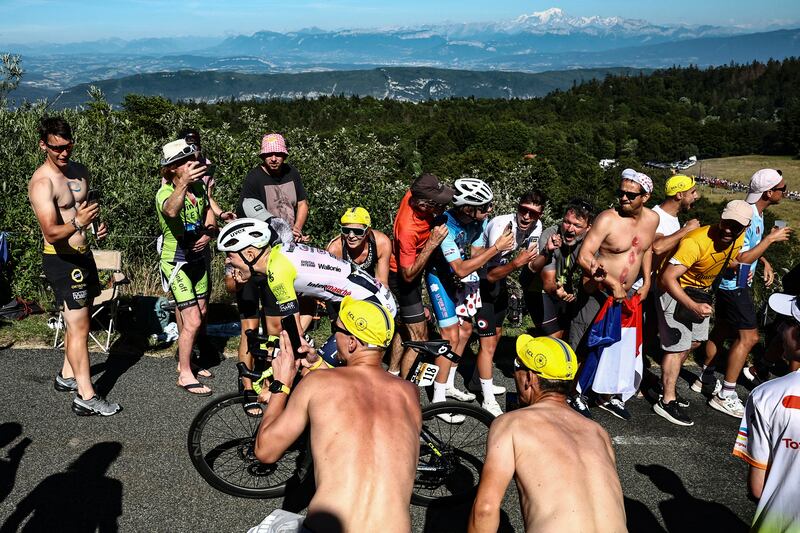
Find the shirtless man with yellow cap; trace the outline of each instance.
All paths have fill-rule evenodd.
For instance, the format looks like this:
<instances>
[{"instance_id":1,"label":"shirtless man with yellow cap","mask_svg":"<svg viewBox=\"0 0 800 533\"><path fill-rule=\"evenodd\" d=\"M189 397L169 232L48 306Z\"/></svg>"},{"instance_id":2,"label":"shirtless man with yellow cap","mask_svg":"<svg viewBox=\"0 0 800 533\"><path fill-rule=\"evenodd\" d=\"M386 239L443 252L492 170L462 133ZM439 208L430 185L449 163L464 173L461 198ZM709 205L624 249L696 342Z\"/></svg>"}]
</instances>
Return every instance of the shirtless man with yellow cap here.
<instances>
[{"instance_id":1,"label":"shirtless man with yellow cap","mask_svg":"<svg viewBox=\"0 0 800 533\"><path fill-rule=\"evenodd\" d=\"M255 454L262 462L273 463L291 446L309 424L316 488L305 519L295 531L411 531L409 507L419 454L419 437L422 423L417 386L385 371L381 365L381 359L394 334L394 322L388 309L373 302L356 300L347 295L342 301L340 311L334 327L339 358L347 366L321 371L314 370L327 368L307 343L299 350L307 352L305 359L295 360L287 333L281 332L281 353L272 363L274 380L269 389L272 393L257 435ZM312 369L288 395L301 365ZM266 528L258 531L274 531Z\"/></svg>"},{"instance_id":2,"label":"shirtless man with yellow cap","mask_svg":"<svg viewBox=\"0 0 800 533\"><path fill-rule=\"evenodd\" d=\"M571 409L566 401L578 364L575 352L561 339L521 335L516 342L515 379L520 402L525 408L502 415L492 422L487 445L487 454L469 524L469 532L497 531L500 517L500 505L508 485L515 476L524 519L526 531L544 531L621 532L627 530L622 490L616 470L615 457L609 436L602 427Z\"/></svg>"}]
</instances>

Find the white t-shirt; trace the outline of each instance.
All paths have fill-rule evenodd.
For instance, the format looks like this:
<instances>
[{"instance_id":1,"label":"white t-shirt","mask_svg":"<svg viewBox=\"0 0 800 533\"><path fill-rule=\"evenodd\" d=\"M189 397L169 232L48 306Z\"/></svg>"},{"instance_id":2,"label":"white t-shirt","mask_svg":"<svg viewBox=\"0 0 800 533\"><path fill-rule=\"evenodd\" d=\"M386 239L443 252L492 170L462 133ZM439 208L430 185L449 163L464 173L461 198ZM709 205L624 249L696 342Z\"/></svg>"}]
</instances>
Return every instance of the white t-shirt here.
<instances>
[{"instance_id":1,"label":"white t-shirt","mask_svg":"<svg viewBox=\"0 0 800 533\"><path fill-rule=\"evenodd\" d=\"M517 225L517 214L509 214L505 215L501 215L491 219L484 230L482 239L484 248L489 248L499 239L505 230L509 223L511 223L514 236L514 241L512 250L498 253L486 264L486 268L481 268L481 276L484 277L487 269L506 264L510 260L511 256L516 250L526 248L534 242L537 242L543 230L541 220L537 220L536 224L526 231L520 230Z\"/></svg>"},{"instance_id":2,"label":"white t-shirt","mask_svg":"<svg viewBox=\"0 0 800 533\"><path fill-rule=\"evenodd\" d=\"M657 213L659 217L659 223L655 233L665 236L669 236L675 233L681 229L680 223L678 217L670 214L665 211L659 206L654 206L653 211Z\"/></svg>"},{"instance_id":3,"label":"white t-shirt","mask_svg":"<svg viewBox=\"0 0 800 533\"><path fill-rule=\"evenodd\" d=\"M750 394L741 423L732 454L744 460L753 467L768 471L764 488L752 524L752 531L800 531L800 370L782 377L769 381L755 388Z\"/></svg>"}]
</instances>

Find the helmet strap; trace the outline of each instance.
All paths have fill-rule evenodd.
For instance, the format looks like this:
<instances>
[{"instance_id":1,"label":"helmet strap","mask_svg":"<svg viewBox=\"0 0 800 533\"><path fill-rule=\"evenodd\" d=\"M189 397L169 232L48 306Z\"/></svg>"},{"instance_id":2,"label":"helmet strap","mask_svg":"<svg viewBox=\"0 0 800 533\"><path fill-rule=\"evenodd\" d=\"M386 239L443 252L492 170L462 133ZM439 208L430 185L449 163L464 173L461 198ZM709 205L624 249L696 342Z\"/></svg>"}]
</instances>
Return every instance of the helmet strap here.
<instances>
[{"instance_id":1,"label":"helmet strap","mask_svg":"<svg viewBox=\"0 0 800 533\"><path fill-rule=\"evenodd\" d=\"M237 252L237 253L244 263L248 266L251 276L257 276L258 274L253 267L260 259L264 254L268 248L264 247L266 248L261 248L259 252L256 256L252 261L248 261L246 257L241 251Z\"/></svg>"}]
</instances>

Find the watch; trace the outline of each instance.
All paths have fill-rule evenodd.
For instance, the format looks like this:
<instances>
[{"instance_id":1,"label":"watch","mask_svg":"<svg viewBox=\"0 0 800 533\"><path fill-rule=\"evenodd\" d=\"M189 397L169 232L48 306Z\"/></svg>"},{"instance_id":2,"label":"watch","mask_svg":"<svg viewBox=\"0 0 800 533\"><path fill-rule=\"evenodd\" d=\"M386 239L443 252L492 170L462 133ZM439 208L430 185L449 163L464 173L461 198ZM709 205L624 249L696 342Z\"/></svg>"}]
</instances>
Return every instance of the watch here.
<instances>
[{"instance_id":1,"label":"watch","mask_svg":"<svg viewBox=\"0 0 800 533\"><path fill-rule=\"evenodd\" d=\"M278 380L273 380L270 385L268 389L271 393L284 393L288 395L291 389L285 384Z\"/></svg>"}]
</instances>

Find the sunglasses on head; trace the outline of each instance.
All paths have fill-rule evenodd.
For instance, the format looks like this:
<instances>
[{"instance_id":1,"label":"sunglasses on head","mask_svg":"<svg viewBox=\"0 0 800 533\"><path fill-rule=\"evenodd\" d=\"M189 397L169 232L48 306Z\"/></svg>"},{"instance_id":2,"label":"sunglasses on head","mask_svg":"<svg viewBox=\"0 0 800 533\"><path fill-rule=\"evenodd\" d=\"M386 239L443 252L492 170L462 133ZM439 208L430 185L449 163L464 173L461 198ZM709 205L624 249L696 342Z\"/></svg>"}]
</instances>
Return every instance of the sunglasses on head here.
<instances>
[{"instance_id":1,"label":"sunglasses on head","mask_svg":"<svg viewBox=\"0 0 800 533\"><path fill-rule=\"evenodd\" d=\"M66 144L60 145L52 145L46 142L45 143L46 146L50 149L56 152L60 153L66 150L68 150L72 149L74 145L74 141L71 141Z\"/></svg>"},{"instance_id":2,"label":"sunglasses on head","mask_svg":"<svg viewBox=\"0 0 800 533\"><path fill-rule=\"evenodd\" d=\"M184 138L185 142L190 145L196 145L200 143L200 140L198 135L190 133L191 134L187 134Z\"/></svg>"},{"instance_id":3,"label":"sunglasses on head","mask_svg":"<svg viewBox=\"0 0 800 533\"><path fill-rule=\"evenodd\" d=\"M489 211L493 206L492 202L491 202L478 206L476 206L476 210L481 213L485 213Z\"/></svg>"},{"instance_id":4,"label":"sunglasses on head","mask_svg":"<svg viewBox=\"0 0 800 533\"><path fill-rule=\"evenodd\" d=\"M618 198L626 197L629 200L633 201L640 196L646 194L644 191L638 192L625 191L619 188L616 192L617 199Z\"/></svg>"},{"instance_id":5,"label":"sunglasses on head","mask_svg":"<svg viewBox=\"0 0 800 533\"><path fill-rule=\"evenodd\" d=\"M341 226L341 234L346 236L352 233L355 237L362 237L365 235L369 228L359 228L355 227Z\"/></svg>"},{"instance_id":6,"label":"sunglasses on head","mask_svg":"<svg viewBox=\"0 0 800 533\"><path fill-rule=\"evenodd\" d=\"M185 147L179 152L171 157L167 160L167 164L169 164L180 160L189 155L193 155L197 152L197 148L194 144L190 144Z\"/></svg>"}]
</instances>

